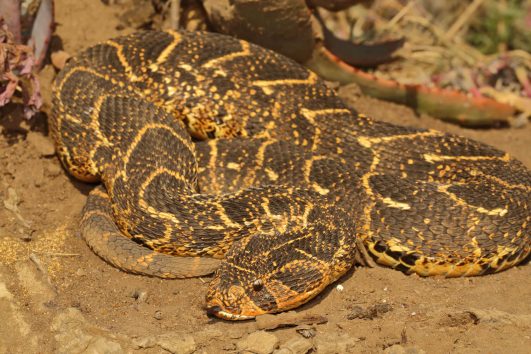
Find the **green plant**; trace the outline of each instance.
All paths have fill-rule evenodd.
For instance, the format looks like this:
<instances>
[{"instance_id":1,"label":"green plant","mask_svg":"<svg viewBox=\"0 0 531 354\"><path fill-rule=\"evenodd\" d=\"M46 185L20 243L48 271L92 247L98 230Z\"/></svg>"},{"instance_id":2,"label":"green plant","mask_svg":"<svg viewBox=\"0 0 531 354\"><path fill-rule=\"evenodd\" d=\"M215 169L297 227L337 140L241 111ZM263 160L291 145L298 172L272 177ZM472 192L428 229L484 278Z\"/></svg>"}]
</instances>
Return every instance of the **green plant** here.
<instances>
[{"instance_id":1,"label":"green plant","mask_svg":"<svg viewBox=\"0 0 531 354\"><path fill-rule=\"evenodd\" d=\"M487 0L482 6L481 11L477 14L472 22L466 35L466 40L482 52L486 54L491 54L502 51L517 49L521 49L527 51L531 51L531 1L527 0Z\"/></svg>"}]
</instances>

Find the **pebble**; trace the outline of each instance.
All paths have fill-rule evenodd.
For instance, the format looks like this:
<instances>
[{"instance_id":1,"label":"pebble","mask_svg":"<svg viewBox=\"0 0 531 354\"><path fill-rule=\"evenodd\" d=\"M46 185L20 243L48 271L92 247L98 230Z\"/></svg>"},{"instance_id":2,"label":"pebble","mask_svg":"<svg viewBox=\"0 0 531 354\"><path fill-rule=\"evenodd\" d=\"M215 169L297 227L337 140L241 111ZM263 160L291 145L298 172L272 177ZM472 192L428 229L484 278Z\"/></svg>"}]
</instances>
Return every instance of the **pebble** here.
<instances>
[{"instance_id":1,"label":"pebble","mask_svg":"<svg viewBox=\"0 0 531 354\"><path fill-rule=\"evenodd\" d=\"M362 317L365 310L360 306L358 305L354 306L353 306L349 314L347 315L347 319L350 320L360 318Z\"/></svg>"},{"instance_id":2,"label":"pebble","mask_svg":"<svg viewBox=\"0 0 531 354\"><path fill-rule=\"evenodd\" d=\"M279 339L273 334L265 331L256 331L236 343L236 346L239 351L246 351L257 354L268 354L272 353L277 348L279 343Z\"/></svg>"},{"instance_id":3,"label":"pebble","mask_svg":"<svg viewBox=\"0 0 531 354\"><path fill-rule=\"evenodd\" d=\"M256 318L256 325L258 329L263 330L269 330L278 328L283 327L287 327L301 325L320 324L325 323L329 320L325 316L305 311L301 312L291 311L273 315L269 314L261 315Z\"/></svg>"},{"instance_id":4,"label":"pebble","mask_svg":"<svg viewBox=\"0 0 531 354\"><path fill-rule=\"evenodd\" d=\"M163 318L163 315L161 311L160 310L156 310L158 311L155 311L154 316L155 319L160 320Z\"/></svg>"},{"instance_id":5,"label":"pebble","mask_svg":"<svg viewBox=\"0 0 531 354\"><path fill-rule=\"evenodd\" d=\"M141 303L146 302L148 294L147 291L138 289L136 289L131 293L131 297L135 299L137 302Z\"/></svg>"},{"instance_id":6,"label":"pebble","mask_svg":"<svg viewBox=\"0 0 531 354\"><path fill-rule=\"evenodd\" d=\"M285 343L280 346L279 349L272 352L275 354L305 354L309 352L309 351L313 349L313 345L310 340L298 337L293 337Z\"/></svg>"},{"instance_id":7,"label":"pebble","mask_svg":"<svg viewBox=\"0 0 531 354\"><path fill-rule=\"evenodd\" d=\"M459 327L476 324L479 322L477 316L470 312L466 311L462 312L448 313L439 320L439 325L443 326L452 327Z\"/></svg>"},{"instance_id":8,"label":"pebble","mask_svg":"<svg viewBox=\"0 0 531 354\"><path fill-rule=\"evenodd\" d=\"M377 304L369 307L365 309L358 305L352 307L351 312L347 316L347 320L360 319L369 319L371 320L375 318L380 317L384 314L388 312L392 311L393 307L387 303L383 303L381 304Z\"/></svg>"},{"instance_id":9,"label":"pebble","mask_svg":"<svg viewBox=\"0 0 531 354\"><path fill-rule=\"evenodd\" d=\"M311 338L315 336L316 335L316 331L315 328L307 325L301 325L303 326L298 326L296 329L297 333L299 333L302 337L307 338Z\"/></svg>"}]
</instances>

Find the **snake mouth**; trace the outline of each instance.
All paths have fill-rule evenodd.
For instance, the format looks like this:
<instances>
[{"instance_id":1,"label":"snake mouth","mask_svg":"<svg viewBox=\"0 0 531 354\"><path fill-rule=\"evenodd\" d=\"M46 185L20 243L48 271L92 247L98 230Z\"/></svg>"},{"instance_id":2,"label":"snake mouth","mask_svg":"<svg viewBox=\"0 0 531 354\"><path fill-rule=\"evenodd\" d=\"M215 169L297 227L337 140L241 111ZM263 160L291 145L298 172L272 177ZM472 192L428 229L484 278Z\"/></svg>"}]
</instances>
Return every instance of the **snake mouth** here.
<instances>
[{"instance_id":1,"label":"snake mouth","mask_svg":"<svg viewBox=\"0 0 531 354\"><path fill-rule=\"evenodd\" d=\"M224 310L219 306L216 305L211 307L207 308L207 313L209 316L213 316L226 320L236 321L245 320L250 320L255 318L256 316L245 315L235 314L228 312Z\"/></svg>"}]
</instances>

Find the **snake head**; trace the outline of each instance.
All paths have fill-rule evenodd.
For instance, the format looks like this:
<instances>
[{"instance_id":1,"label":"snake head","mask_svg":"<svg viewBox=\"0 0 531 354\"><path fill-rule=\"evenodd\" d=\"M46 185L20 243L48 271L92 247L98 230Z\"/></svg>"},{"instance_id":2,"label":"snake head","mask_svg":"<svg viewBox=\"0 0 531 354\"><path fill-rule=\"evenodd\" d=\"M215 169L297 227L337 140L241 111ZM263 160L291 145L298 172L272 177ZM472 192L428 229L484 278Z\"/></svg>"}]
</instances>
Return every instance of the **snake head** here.
<instances>
[{"instance_id":1,"label":"snake head","mask_svg":"<svg viewBox=\"0 0 531 354\"><path fill-rule=\"evenodd\" d=\"M263 314L284 311L301 305L315 296L333 280L330 275L330 263L321 259L323 249L315 246L322 234L315 233L314 238L308 236L317 230L308 230L271 235L259 234L235 243L216 272L213 280L210 284L206 297L208 313L217 317L229 320L247 320Z\"/></svg>"}]
</instances>

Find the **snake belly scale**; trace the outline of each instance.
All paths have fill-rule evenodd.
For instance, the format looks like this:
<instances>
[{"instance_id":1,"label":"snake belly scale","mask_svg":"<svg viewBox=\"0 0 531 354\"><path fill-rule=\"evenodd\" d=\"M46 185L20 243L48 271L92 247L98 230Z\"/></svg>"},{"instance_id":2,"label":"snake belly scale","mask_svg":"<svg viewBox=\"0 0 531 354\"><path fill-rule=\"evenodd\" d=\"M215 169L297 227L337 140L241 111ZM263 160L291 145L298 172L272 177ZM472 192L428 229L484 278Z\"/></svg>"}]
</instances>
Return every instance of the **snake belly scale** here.
<instances>
[{"instance_id":1,"label":"snake belly scale","mask_svg":"<svg viewBox=\"0 0 531 354\"><path fill-rule=\"evenodd\" d=\"M72 175L84 181L103 182L89 194L80 229L89 246L104 260L128 272L168 278L183 278L215 273L206 296L208 311L224 319L244 319L294 308L308 301L364 257L404 272L422 275L469 276L498 272L519 263L530 254L531 171L505 153L475 141L437 131L413 129L375 121L347 107L316 75L281 55L241 40L213 33L165 32L147 31L124 36L90 47L68 62L55 81L50 125L60 160Z\"/></svg>"}]
</instances>

